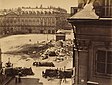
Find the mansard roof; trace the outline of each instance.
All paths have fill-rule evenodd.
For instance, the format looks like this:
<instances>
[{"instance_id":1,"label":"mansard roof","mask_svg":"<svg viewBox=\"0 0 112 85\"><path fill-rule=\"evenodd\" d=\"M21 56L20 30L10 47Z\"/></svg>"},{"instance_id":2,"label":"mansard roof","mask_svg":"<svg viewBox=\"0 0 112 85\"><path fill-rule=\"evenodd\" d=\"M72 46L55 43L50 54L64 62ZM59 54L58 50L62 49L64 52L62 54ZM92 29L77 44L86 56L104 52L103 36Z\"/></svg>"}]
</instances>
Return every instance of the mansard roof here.
<instances>
[{"instance_id":1,"label":"mansard roof","mask_svg":"<svg viewBox=\"0 0 112 85\"><path fill-rule=\"evenodd\" d=\"M14 15L14 13L18 15L20 14L21 16L23 14L25 15L28 14L26 15L30 14L28 15L34 14L32 15L41 14L48 14L61 13L67 13L67 11L66 10L59 7L57 8L51 6L46 8L44 7L34 7L36 8L28 7L21 7L13 9L4 9L0 10L0 15L4 15L9 14L13 12ZM5 11L4 12L4 10L5 10Z\"/></svg>"}]
</instances>

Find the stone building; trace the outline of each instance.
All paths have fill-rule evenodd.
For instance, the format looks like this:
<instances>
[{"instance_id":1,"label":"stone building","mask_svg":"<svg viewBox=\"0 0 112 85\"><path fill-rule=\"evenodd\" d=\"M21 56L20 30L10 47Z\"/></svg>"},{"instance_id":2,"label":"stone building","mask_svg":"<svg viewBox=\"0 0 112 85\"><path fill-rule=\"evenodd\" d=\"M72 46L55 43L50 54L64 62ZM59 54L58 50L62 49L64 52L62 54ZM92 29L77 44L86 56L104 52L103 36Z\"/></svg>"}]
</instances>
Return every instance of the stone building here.
<instances>
[{"instance_id":1,"label":"stone building","mask_svg":"<svg viewBox=\"0 0 112 85\"><path fill-rule=\"evenodd\" d=\"M69 17L69 15L66 10L59 7L57 8L51 6L46 8L41 5L42 6L33 8L29 7L25 7L13 9L2 9L0 12L0 33L3 34L12 34L29 33L57 33L55 32L59 29L67 28L68 26L67 17Z\"/></svg>"},{"instance_id":2,"label":"stone building","mask_svg":"<svg viewBox=\"0 0 112 85\"><path fill-rule=\"evenodd\" d=\"M98 17L108 17L112 16L112 0L77 0L79 1L78 10L79 8L81 9L87 4L85 3L95 2L93 4L96 14L100 16Z\"/></svg>"},{"instance_id":3,"label":"stone building","mask_svg":"<svg viewBox=\"0 0 112 85\"><path fill-rule=\"evenodd\" d=\"M72 85L112 85L112 0L87 0L88 1L86 3L80 2L79 4L81 9L71 17L68 19L71 24L72 24L74 31L75 43L73 60L74 60L75 74L75 84ZM83 0L83 1L87 1L85 0ZM83 4L83 5L80 4L84 3Z\"/></svg>"}]
</instances>

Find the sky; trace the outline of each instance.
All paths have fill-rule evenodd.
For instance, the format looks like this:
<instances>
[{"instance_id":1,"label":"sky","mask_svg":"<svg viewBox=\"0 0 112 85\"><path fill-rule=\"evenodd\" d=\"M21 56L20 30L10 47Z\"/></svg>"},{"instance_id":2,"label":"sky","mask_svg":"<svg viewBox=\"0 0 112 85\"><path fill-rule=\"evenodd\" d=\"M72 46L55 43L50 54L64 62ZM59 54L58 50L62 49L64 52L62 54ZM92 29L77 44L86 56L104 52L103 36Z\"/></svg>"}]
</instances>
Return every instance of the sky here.
<instances>
[{"instance_id":1,"label":"sky","mask_svg":"<svg viewBox=\"0 0 112 85\"><path fill-rule=\"evenodd\" d=\"M77 6L77 0L0 0L0 9L7 8L11 8L24 7L30 7L28 6L33 7L39 6L38 7L42 4L43 7L53 6L56 7L60 7L66 9L69 14L70 12L70 7L74 7Z\"/></svg>"}]
</instances>

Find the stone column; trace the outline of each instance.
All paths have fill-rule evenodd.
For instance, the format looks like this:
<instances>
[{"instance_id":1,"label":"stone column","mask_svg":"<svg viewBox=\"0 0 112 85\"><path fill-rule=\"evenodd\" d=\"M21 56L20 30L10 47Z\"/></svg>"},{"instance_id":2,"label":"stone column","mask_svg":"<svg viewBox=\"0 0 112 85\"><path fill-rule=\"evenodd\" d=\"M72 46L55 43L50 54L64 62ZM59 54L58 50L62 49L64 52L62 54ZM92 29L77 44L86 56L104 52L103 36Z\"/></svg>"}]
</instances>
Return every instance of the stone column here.
<instances>
[{"instance_id":1,"label":"stone column","mask_svg":"<svg viewBox=\"0 0 112 85\"><path fill-rule=\"evenodd\" d=\"M87 63L89 62L88 59L88 52L86 51L80 51L79 54L79 85L87 85L87 73L88 75L87 70L88 70L87 67L88 69L87 65L88 67Z\"/></svg>"}]
</instances>

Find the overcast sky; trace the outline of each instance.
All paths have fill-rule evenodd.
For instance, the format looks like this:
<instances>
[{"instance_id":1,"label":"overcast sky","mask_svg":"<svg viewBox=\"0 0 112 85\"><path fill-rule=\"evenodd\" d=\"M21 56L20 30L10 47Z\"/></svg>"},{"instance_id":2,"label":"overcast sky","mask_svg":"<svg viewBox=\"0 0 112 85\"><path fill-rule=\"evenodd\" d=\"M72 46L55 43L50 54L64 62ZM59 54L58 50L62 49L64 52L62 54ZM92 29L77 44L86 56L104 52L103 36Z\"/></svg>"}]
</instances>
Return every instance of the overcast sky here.
<instances>
[{"instance_id":1,"label":"overcast sky","mask_svg":"<svg viewBox=\"0 0 112 85\"><path fill-rule=\"evenodd\" d=\"M49 5L56 7L60 7L65 8L70 14L70 7L78 6L77 5L77 0L0 0L0 9L5 8L15 8L24 6L25 7L32 6L30 7L40 6L42 3L43 7L51 6Z\"/></svg>"}]
</instances>

